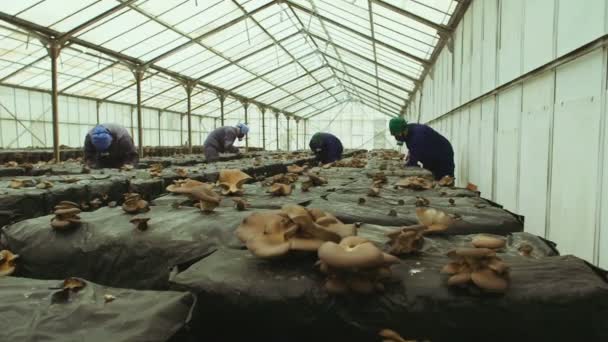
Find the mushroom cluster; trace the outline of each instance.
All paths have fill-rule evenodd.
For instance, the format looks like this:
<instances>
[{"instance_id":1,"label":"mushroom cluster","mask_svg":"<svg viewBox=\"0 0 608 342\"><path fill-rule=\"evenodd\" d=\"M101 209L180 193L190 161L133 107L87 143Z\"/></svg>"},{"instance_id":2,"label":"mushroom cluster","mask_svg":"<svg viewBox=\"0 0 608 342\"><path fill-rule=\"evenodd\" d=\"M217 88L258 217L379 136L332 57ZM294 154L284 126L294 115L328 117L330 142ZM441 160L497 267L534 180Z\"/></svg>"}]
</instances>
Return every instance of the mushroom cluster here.
<instances>
[{"instance_id":1,"label":"mushroom cluster","mask_svg":"<svg viewBox=\"0 0 608 342\"><path fill-rule=\"evenodd\" d=\"M148 229L148 224L147 222L151 219L148 217L136 216L132 218L131 217L130 222L134 224L137 229L141 231L144 231Z\"/></svg>"},{"instance_id":2,"label":"mushroom cluster","mask_svg":"<svg viewBox=\"0 0 608 342\"><path fill-rule=\"evenodd\" d=\"M177 168L175 171L175 172L179 177L186 178L188 175L188 170L184 168Z\"/></svg>"},{"instance_id":3,"label":"mushroom cluster","mask_svg":"<svg viewBox=\"0 0 608 342\"><path fill-rule=\"evenodd\" d=\"M147 201L141 198L140 194L134 193L126 193L124 195L125 201L122 206L122 208L126 213L133 214L148 212L150 209Z\"/></svg>"},{"instance_id":4,"label":"mushroom cluster","mask_svg":"<svg viewBox=\"0 0 608 342\"><path fill-rule=\"evenodd\" d=\"M339 167L358 168L363 168L367 165L367 161L366 160L355 157L352 158L338 161L337 160L334 164L335 167Z\"/></svg>"},{"instance_id":5,"label":"mushroom cluster","mask_svg":"<svg viewBox=\"0 0 608 342\"><path fill-rule=\"evenodd\" d=\"M54 184L52 182L45 180L42 181L36 185L36 188L39 189L47 189L52 188Z\"/></svg>"},{"instance_id":6,"label":"mushroom cluster","mask_svg":"<svg viewBox=\"0 0 608 342\"><path fill-rule=\"evenodd\" d=\"M52 303L64 303L69 301L71 297L84 288L87 284L83 279L72 277L65 279L60 285L56 287L52 287L51 289L59 289L52 294L51 299Z\"/></svg>"},{"instance_id":7,"label":"mushroom cluster","mask_svg":"<svg viewBox=\"0 0 608 342\"><path fill-rule=\"evenodd\" d=\"M265 186L270 186L277 183L285 184L289 185L295 183L298 179L299 178L297 174L293 173L282 173L274 176L266 180L264 183Z\"/></svg>"},{"instance_id":8,"label":"mushroom cluster","mask_svg":"<svg viewBox=\"0 0 608 342\"><path fill-rule=\"evenodd\" d=\"M386 234L389 239L388 243L389 253L396 255L412 254L421 250L424 245L424 234L442 231L447 229L454 222L453 218L443 211L427 207L416 207L416 213L419 224L401 228Z\"/></svg>"},{"instance_id":9,"label":"mushroom cluster","mask_svg":"<svg viewBox=\"0 0 608 342\"><path fill-rule=\"evenodd\" d=\"M80 225L81 223L80 217L78 215L81 211L78 204L68 201L62 201L54 207L54 212L55 216L51 220L51 225L53 229L58 230L63 230L76 227Z\"/></svg>"},{"instance_id":10,"label":"mushroom cluster","mask_svg":"<svg viewBox=\"0 0 608 342\"><path fill-rule=\"evenodd\" d=\"M36 184L34 180L32 179L12 179L9 184L9 187L13 189L19 189L25 187L32 187Z\"/></svg>"},{"instance_id":11,"label":"mushroom cluster","mask_svg":"<svg viewBox=\"0 0 608 342\"><path fill-rule=\"evenodd\" d=\"M297 174L301 174L307 169L304 167L300 166L296 164L291 165L287 166L287 171L288 173Z\"/></svg>"},{"instance_id":12,"label":"mushroom cluster","mask_svg":"<svg viewBox=\"0 0 608 342\"><path fill-rule=\"evenodd\" d=\"M8 276L15 272L16 266L16 259L20 256L15 254L8 250L0 250L0 276Z\"/></svg>"},{"instance_id":13,"label":"mushroom cluster","mask_svg":"<svg viewBox=\"0 0 608 342\"><path fill-rule=\"evenodd\" d=\"M186 195L192 200L198 202L194 205L205 213L210 213L221 203L221 196L214 191L212 185L194 180L188 179L180 180L174 181L174 184L170 185L166 188L168 192Z\"/></svg>"},{"instance_id":14,"label":"mushroom cluster","mask_svg":"<svg viewBox=\"0 0 608 342\"><path fill-rule=\"evenodd\" d=\"M396 332L390 329L384 329L379 332L379 335L383 338L383 342L417 342L414 340L406 340L400 335Z\"/></svg>"},{"instance_id":15,"label":"mushroom cluster","mask_svg":"<svg viewBox=\"0 0 608 342\"><path fill-rule=\"evenodd\" d=\"M424 232L427 228L422 225L413 225L415 226L404 227L395 231L387 233L386 235L389 239L388 245L389 245L388 253L395 255L401 255L414 253L419 251L424 246Z\"/></svg>"},{"instance_id":16,"label":"mushroom cluster","mask_svg":"<svg viewBox=\"0 0 608 342\"><path fill-rule=\"evenodd\" d=\"M378 172L372 176L373 184L372 182L372 187L378 188L382 188L388 181L388 179L385 173L383 172Z\"/></svg>"},{"instance_id":17,"label":"mushroom cluster","mask_svg":"<svg viewBox=\"0 0 608 342\"><path fill-rule=\"evenodd\" d=\"M434 188L434 182L431 180L422 177L414 176L404 178L400 179L395 185L396 188L406 188L414 190L428 190Z\"/></svg>"},{"instance_id":18,"label":"mushroom cluster","mask_svg":"<svg viewBox=\"0 0 608 342\"><path fill-rule=\"evenodd\" d=\"M504 292L508 288L509 266L498 257L493 249L485 248L459 248L451 251L447 254L453 261L449 263L442 268L441 272L450 275L447 282L448 286L466 287L472 283L478 288L486 292Z\"/></svg>"},{"instance_id":19,"label":"mushroom cluster","mask_svg":"<svg viewBox=\"0 0 608 342\"><path fill-rule=\"evenodd\" d=\"M163 167L162 164L158 163L156 164L154 164L150 165L149 170L150 175L153 177L160 177L162 174Z\"/></svg>"},{"instance_id":20,"label":"mushroom cluster","mask_svg":"<svg viewBox=\"0 0 608 342\"><path fill-rule=\"evenodd\" d=\"M437 182L437 183L438 186L449 187L455 186L454 185L455 178L451 176L447 175L443 177Z\"/></svg>"},{"instance_id":21,"label":"mushroom cluster","mask_svg":"<svg viewBox=\"0 0 608 342\"><path fill-rule=\"evenodd\" d=\"M328 183L327 179L326 178L319 175L318 173L309 172L305 175L308 176L308 179L302 182L302 187L303 191L308 191L309 188L315 186L322 186Z\"/></svg>"},{"instance_id":22,"label":"mushroom cluster","mask_svg":"<svg viewBox=\"0 0 608 342\"><path fill-rule=\"evenodd\" d=\"M330 294L344 294L348 293L369 294L384 290L384 283L392 277L390 265L400 262L398 258L383 252L370 241L359 236L351 236L342 239L339 243L331 241L325 242L318 250L319 261L318 265L322 273L326 274L327 278L324 287Z\"/></svg>"},{"instance_id":23,"label":"mushroom cluster","mask_svg":"<svg viewBox=\"0 0 608 342\"><path fill-rule=\"evenodd\" d=\"M180 194L186 194L190 192L192 188L202 185L206 184L205 183L187 178L188 179L178 180L174 180L172 184L166 187L166 189L168 192Z\"/></svg>"},{"instance_id":24,"label":"mushroom cluster","mask_svg":"<svg viewBox=\"0 0 608 342\"><path fill-rule=\"evenodd\" d=\"M241 194L243 191L242 187L245 182L254 178L238 169L226 169L220 171L219 175L218 184L222 189L222 195L228 195Z\"/></svg>"},{"instance_id":25,"label":"mushroom cluster","mask_svg":"<svg viewBox=\"0 0 608 342\"><path fill-rule=\"evenodd\" d=\"M310 209L297 205L284 205L280 211L262 212L254 212L242 221L236 231L237 236L255 256L262 258L274 258L287 255L289 251L299 251L316 252L323 243L327 241L339 242L343 237L355 235L356 231L354 225L346 225L330 214L318 209Z\"/></svg>"},{"instance_id":26,"label":"mushroom cluster","mask_svg":"<svg viewBox=\"0 0 608 342\"><path fill-rule=\"evenodd\" d=\"M269 193L274 196L287 196L291 194L293 189L291 184L289 185L281 183L275 183L271 185L271 187L266 191Z\"/></svg>"}]
</instances>

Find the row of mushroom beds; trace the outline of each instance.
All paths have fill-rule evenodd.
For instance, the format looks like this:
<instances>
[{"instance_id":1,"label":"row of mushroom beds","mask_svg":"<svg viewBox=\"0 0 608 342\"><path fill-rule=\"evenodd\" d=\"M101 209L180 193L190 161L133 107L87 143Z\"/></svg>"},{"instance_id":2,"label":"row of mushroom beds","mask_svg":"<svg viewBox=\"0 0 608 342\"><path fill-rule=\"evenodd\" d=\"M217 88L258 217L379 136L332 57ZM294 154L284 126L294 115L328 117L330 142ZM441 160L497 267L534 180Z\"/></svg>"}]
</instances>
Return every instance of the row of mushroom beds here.
<instances>
[{"instance_id":1,"label":"row of mushroom beds","mask_svg":"<svg viewBox=\"0 0 608 342\"><path fill-rule=\"evenodd\" d=\"M343 294L347 293L368 294L383 290L385 283L391 281L391 266L401 261L398 257L416 253L422 248L426 234L445 230L457 219L438 209L426 207L424 201L419 201L416 214L420 224L399 229L386 234L387 242L384 250L372 242L357 235L358 224L345 224L329 213L317 208L307 208L293 204L284 205L281 210L254 212L242 221L236 231L237 236L256 257L268 259L280 258L292 253L316 253L319 259L316 265L319 271L326 275L325 288L331 294ZM442 272L448 274L447 285L464 287L472 286L488 292L504 292L508 287L509 266L496 255L496 251L504 247L506 242L504 238L487 235L479 235L473 239L470 248L457 248L447 254L453 260L443 268ZM220 203L223 197L214 190L214 185L190 179L182 179L167 187L168 192L188 196L203 213L211 213ZM307 172L305 167L295 165L288 167L288 173L272 177L266 184L270 186L268 192L274 195L289 195L298 174L304 174L309 178L302 183L302 190L306 191L308 187L323 184L327 181L314 172ZM79 204L63 201L56 206L51 223L52 228L59 231L75 228L81 224ZM243 184L253 178L238 169L221 170L217 184L223 196L240 196L243 192ZM149 211L148 202L135 193L126 193L122 208L126 213L134 215L130 220L138 230L145 231L150 218L142 215ZM450 179L444 179L436 183L420 177L408 177L399 181L396 185L417 189L429 189L433 187L450 185ZM14 271L18 257L6 249L0 252L0 275L9 275ZM373 197L386 181L386 177L376 177L368 195ZM248 204L240 197L232 197L236 210L244 210Z\"/></svg>"}]
</instances>

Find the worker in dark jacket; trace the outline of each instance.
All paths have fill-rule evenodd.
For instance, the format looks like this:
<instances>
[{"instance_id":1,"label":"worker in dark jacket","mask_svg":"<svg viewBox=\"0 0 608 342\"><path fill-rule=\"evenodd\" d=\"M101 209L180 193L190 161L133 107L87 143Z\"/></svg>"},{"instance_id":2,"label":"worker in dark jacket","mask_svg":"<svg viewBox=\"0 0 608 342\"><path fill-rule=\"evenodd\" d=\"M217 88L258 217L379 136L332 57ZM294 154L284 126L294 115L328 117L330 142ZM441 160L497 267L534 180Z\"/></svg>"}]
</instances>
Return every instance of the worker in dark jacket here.
<instances>
[{"instance_id":1,"label":"worker in dark jacket","mask_svg":"<svg viewBox=\"0 0 608 342\"><path fill-rule=\"evenodd\" d=\"M329 133L315 133L312 137L309 144L310 148L316 156L317 160L324 164L331 163L338 160L342 159L343 147L341 141L335 136Z\"/></svg>"},{"instance_id":2,"label":"worker in dark jacket","mask_svg":"<svg viewBox=\"0 0 608 342\"><path fill-rule=\"evenodd\" d=\"M84 146L84 159L87 166L94 168L119 168L125 165L135 165L138 161L139 157L133 141L127 129L119 125L109 123L98 125L90 130L85 139Z\"/></svg>"},{"instance_id":3,"label":"worker in dark jacket","mask_svg":"<svg viewBox=\"0 0 608 342\"><path fill-rule=\"evenodd\" d=\"M238 138L240 142L248 132L249 128L244 123L238 123L235 127L229 126L220 127L211 132L206 139L203 146L203 151L207 161L215 161L219 159L219 153L238 153L239 149L233 146L234 142Z\"/></svg>"},{"instance_id":4,"label":"worker in dark jacket","mask_svg":"<svg viewBox=\"0 0 608 342\"><path fill-rule=\"evenodd\" d=\"M454 153L451 144L447 139L427 125L413 123L409 125L405 119L398 117L390 120L389 125L390 132L396 139L400 145L405 143L409 151L409 156L405 166L417 166L420 161L424 168L432 172L437 181L445 176L454 177Z\"/></svg>"}]
</instances>

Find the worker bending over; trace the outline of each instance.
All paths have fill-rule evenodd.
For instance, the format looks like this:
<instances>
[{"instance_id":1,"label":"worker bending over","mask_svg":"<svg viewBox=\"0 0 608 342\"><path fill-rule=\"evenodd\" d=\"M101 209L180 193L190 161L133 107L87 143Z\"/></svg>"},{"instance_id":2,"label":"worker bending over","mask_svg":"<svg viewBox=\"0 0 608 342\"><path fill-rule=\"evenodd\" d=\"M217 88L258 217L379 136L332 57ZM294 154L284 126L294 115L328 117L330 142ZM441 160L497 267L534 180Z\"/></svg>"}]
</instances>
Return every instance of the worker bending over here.
<instances>
[{"instance_id":1,"label":"worker bending over","mask_svg":"<svg viewBox=\"0 0 608 342\"><path fill-rule=\"evenodd\" d=\"M341 141L335 136L329 133L315 133L312 137L310 141L309 146L315 155L318 161L324 164L331 163L338 160L342 159L343 147Z\"/></svg>"},{"instance_id":2,"label":"worker bending over","mask_svg":"<svg viewBox=\"0 0 608 342\"><path fill-rule=\"evenodd\" d=\"M219 153L239 153L239 149L233 146L233 145L237 137L241 141L245 135L247 135L249 129L244 123L238 123L235 127L229 126L224 126L216 129L209 134L204 143L203 150L205 157L207 161L217 161L219 158Z\"/></svg>"},{"instance_id":3,"label":"worker bending over","mask_svg":"<svg viewBox=\"0 0 608 342\"><path fill-rule=\"evenodd\" d=\"M427 125L413 123L409 125L405 119L398 117L390 120L389 125L390 132L398 142L399 146L405 143L409 151L409 156L405 166L417 166L418 161L422 163L424 168L432 172L436 181L446 176L454 177L454 153L451 144L447 139Z\"/></svg>"},{"instance_id":4,"label":"worker bending over","mask_svg":"<svg viewBox=\"0 0 608 342\"><path fill-rule=\"evenodd\" d=\"M127 129L117 124L106 123L98 125L89 131L85 138L84 147L84 160L86 165L92 168L119 168L125 165L133 165L137 164L139 157L132 138Z\"/></svg>"}]
</instances>

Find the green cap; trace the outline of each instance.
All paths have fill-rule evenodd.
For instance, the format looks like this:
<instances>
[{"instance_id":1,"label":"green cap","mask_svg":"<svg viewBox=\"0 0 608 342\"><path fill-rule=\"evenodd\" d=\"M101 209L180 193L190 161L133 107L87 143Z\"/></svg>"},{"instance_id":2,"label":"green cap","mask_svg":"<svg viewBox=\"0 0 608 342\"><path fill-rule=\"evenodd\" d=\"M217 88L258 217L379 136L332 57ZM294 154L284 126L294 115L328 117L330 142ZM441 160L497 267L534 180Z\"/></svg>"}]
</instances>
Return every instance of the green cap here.
<instances>
[{"instance_id":1,"label":"green cap","mask_svg":"<svg viewBox=\"0 0 608 342\"><path fill-rule=\"evenodd\" d=\"M404 118L400 117L395 117L390 120L389 125L390 134L394 136L399 134L407 129L407 122Z\"/></svg>"}]
</instances>

